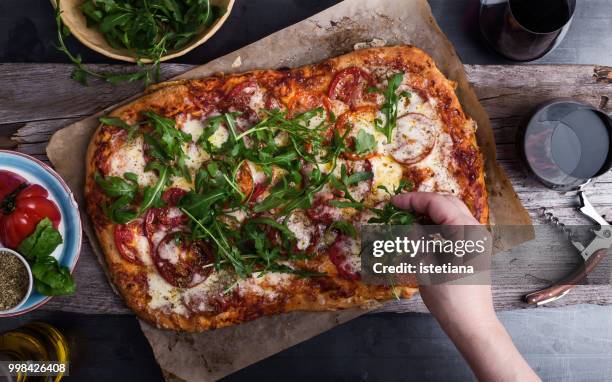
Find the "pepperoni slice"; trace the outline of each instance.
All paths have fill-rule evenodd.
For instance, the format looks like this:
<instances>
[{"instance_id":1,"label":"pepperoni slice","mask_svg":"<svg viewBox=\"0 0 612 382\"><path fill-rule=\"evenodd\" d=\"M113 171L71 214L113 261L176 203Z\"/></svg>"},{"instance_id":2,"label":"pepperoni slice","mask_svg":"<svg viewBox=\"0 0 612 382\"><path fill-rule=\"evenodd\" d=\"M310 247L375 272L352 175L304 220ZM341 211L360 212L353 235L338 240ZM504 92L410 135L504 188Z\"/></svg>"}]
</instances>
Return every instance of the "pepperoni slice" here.
<instances>
[{"instance_id":1,"label":"pepperoni slice","mask_svg":"<svg viewBox=\"0 0 612 382\"><path fill-rule=\"evenodd\" d=\"M154 263L158 271L163 278L172 285L179 288L191 288L205 281L212 271L212 264L214 259L210 249L205 246L203 242L194 242L189 240L184 232L172 232L165 237L159 244L154 254Z\"/></svg>"},{"instance_id":2,"label":"pepperoni slice","mask_svg":"<svg viewBox=\"0 0 612 382\"><path fill-rule=\"evenodd\" d=\"M226 101L229 108L242 113L239 119L245 119L251 123L255 123L260 119L262 110L280 109L282 104L272 96L254 80L247 80L237 85L227 94ZM238 123L239 129L242 123Z\"/></svg>"},{"instance_id":3,"label":"pepperoni slice","mask_svg":"<svg viewBox=\"0 0 612 382\"><path fill-rule=\"evenodd\" d=\"M152 208L148 210L146 215L145 215L144 228L145 233L153 249L157 248L159 242L170 232L178 231L183 229L188 220L187 216L182 213L177 207L164 207L162 208Z\"/></svg>"},{"instance_id":4,"label":"pepperoni slice","mask_svg":"<svg viewBox=\"0 0 612 382\"><path fill-rule=\"evenodd\" d=\"M392 157L397 161L404 164L413 164L421 161L429 155L435 146L437 139L438 130L434 121L420 114L414 113L409 113L398 119L396 128L393 131L392 141L389 147L389 151Z\"/></svg>"},{"instance_id":5,"label":"pepperoni slice","mask_svg":"<svg viewBox=\"0 0 612 382\"><path fill-rule=\"evenodd\" d=\"M184 195L185 196L187 193L187 191L183 189L175 187L173 187L164 191L162 195L162 200L168 204L170 206L177 206Z\"/></svg>"},{"instance_id":6,"label":"pepperoni slice","mask_svg":"<svg viewBox=\"0 0 612 382\"><path fill-rule=\"evenodd\" d=\"M127 261L133 264L142 265L143 261L141 260L142 256L147 256L150 252L150 244L144 235L143 222L140 220L136 220L127 224L115 225L114 236L115 244L121 256Z\"/></svg>"},{"instance_id":7,"label":"pepperoni slice","mask_svg":"<svg viewBox=\"0 0 612 382\"><path fill-rule=\"evenodd\" d=\"M335 265L340 277L349 280L357 280L361 279L360 272L361 263L360 258L360 242L358 240L346 235L338 235L337 239L329 248L328 252L331 262Z\"/></svg>"},{"instance_id":8,"label":"pepperoni slice","mask_svg":"<svg viewBox=\"0 0 612 382\"><path fill-rule=\"evenodd\" d=\"M349 67L338 72L332 81L328 89L328 97L333 100L339 100L347 104L352 108L362 104L369 99L374 98L367 94L367 88L373 83L370 75L362 69L355 67Z\"/></svg>"}]
</instances>

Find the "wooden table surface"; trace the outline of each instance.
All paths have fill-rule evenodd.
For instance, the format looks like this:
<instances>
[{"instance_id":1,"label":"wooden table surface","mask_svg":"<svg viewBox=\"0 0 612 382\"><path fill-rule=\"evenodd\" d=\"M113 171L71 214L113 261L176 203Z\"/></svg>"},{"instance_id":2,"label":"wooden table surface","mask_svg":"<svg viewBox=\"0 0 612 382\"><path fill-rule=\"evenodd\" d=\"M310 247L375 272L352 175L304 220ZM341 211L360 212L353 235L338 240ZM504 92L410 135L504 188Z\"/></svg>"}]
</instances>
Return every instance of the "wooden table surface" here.
<instances>
[{"instance_id":1,"label":"wooden table surface","mask_svg":"<svg viewBox=\"0 0 612 382\"><path fill-rule=\"evenodd\" d=\"M551 98L572 97L600 107L608 113L612 112L612 68L586 65L466 65L465 69L481 102L489 114L494 128L499 163L505 169L519 197L537 225L541 221L536 210L543 206L549 208L567 224L584 224L589 222L575 212L576 196L574 192L561 193L547 189L526 174L516 155L514 136L520 120L536 105ZM101 82L92 82L89 87L83 87L69 78L72 67L65 64L0 64L0 83L5 86L0 95L0 148L13 149L29 154L47 162L45 147L51 135L57 130L134 94L141 90L139 84L130 84L114 87ZM74 296L53 298L43 309L84 313L129 313L120 298L113 294L86 238L76 272L78 291ZM520 297L528 292L542 288L546 282L542 280L534 280L514 285L494 286L494 300L498 310L526 308ZM558 306L580 303L612 304L612 287L608 285L586 285L577 287L569 295L549 306ZM590 199L600 213L612 216L612 171L595 181L588 189ZM394 302L384 307L383 311L404 312L410 311L421 312L426 311L419 297L411 300ZM164 66L164 77L168 78L190 69L191 65L169 64ZM111 70L124 70L123 66L113 66ZM103 65L96 65L99 70L109 69Z\"/></svg>"}]
</instances>

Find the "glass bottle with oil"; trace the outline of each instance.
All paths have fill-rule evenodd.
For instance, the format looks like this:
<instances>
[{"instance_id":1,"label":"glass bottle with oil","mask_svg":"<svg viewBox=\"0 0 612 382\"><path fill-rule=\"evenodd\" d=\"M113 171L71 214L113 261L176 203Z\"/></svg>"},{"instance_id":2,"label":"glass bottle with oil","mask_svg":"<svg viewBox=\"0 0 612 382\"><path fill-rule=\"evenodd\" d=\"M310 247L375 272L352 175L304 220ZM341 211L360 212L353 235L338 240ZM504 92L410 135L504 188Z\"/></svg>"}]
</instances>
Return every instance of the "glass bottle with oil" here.
<instances>
[{"instance_id":1,"label":"glass bottle with oil","mask_svg":"<svg viewBox=\"0 0 612 382\"><path fill-rule=\"evenodd\" d=\"M0 368L0 382L8 381L25 382L59 382L67 373L70 354L68 344L63 334L53 326L42 322L32 322L24 326L0 335L0 361L2 361ZM28 372L22 372L15 376L14 370L10 370L7 362L16 363L26 363L27 361L42 362L52 362L65 365L65 372L58 371L57 367L55 371L50 371L46 372L47 376L33 375L28 375Z\"/></svg>"}]
</instances>

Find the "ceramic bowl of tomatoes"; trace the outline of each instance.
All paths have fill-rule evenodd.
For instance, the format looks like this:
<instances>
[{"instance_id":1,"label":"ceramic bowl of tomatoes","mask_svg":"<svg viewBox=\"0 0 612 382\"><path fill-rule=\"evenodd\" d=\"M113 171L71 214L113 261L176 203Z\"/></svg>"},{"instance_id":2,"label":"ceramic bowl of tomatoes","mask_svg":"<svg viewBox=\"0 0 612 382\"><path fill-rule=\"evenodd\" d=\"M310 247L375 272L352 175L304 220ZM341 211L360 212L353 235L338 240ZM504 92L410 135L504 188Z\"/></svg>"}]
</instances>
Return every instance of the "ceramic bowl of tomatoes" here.
<instances>
[{"instance_id":1,"label":"ceramic bowl of tomatoes","mask_svg":"<svg viewBox=\"0 0 612 382\"><path fill-rule=\"evenodd\" d=\"M0 150L0 246L15 250L28 260L35 276L35 289L25 303L20 306L18 310L7 313L0 312L0 317L19 315L38 308L55 295L74 293L75 287L71 274L75 269L81 249L82 229L78 206L68 186L54 170L44 163L28 155L12 151Z\"/></svg>"}]
</instances>

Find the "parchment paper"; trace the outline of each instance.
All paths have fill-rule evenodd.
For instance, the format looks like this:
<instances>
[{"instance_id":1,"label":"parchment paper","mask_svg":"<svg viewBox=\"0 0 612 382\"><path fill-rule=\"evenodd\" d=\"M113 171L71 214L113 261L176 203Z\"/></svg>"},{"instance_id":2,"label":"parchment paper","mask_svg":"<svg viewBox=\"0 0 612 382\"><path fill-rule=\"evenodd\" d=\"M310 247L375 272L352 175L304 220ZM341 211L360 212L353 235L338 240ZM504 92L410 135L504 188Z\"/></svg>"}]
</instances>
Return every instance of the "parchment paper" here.
<instances>
[{"instance_id":1,"label":"parchment paper","mask_svg":"<svg viewBox=\"0 0 612 382\"><path fill-rule=\"evenodd\" d=\"M384 40L387 45L411 44L421 48L431 55L443 73L450 79L458 83L457 94L466 113L478 123L477 138L484 155L492 223L503 225L531 225L530 219L502 169L497 166L494 138L489 119L468 82L463 67L452 46L436 24L426 0L347 0L312 17L229 54L183 74L179 78L197 78L220 72L241 72L247 70L301 66L351 51L357 43ZM367 310L347 310L338 312L316 313L299 312L264 318L238 326L199 334L190 334L162 331L141 322L141 326L152 347L156 358L169 380L201 381L215 380L358 316ZM98 123L96 115L71 125L57 132L52 138L47 148L48 157L73 190L78 202L83 205L84 162L86 147ZM495 231L496 246L501 249L507 249L533 238L533 231L527 228L523 234L511 237ZM103 267L105 263L88 217L83 216L85 230Z\"/></svg>"}]
</instances>

